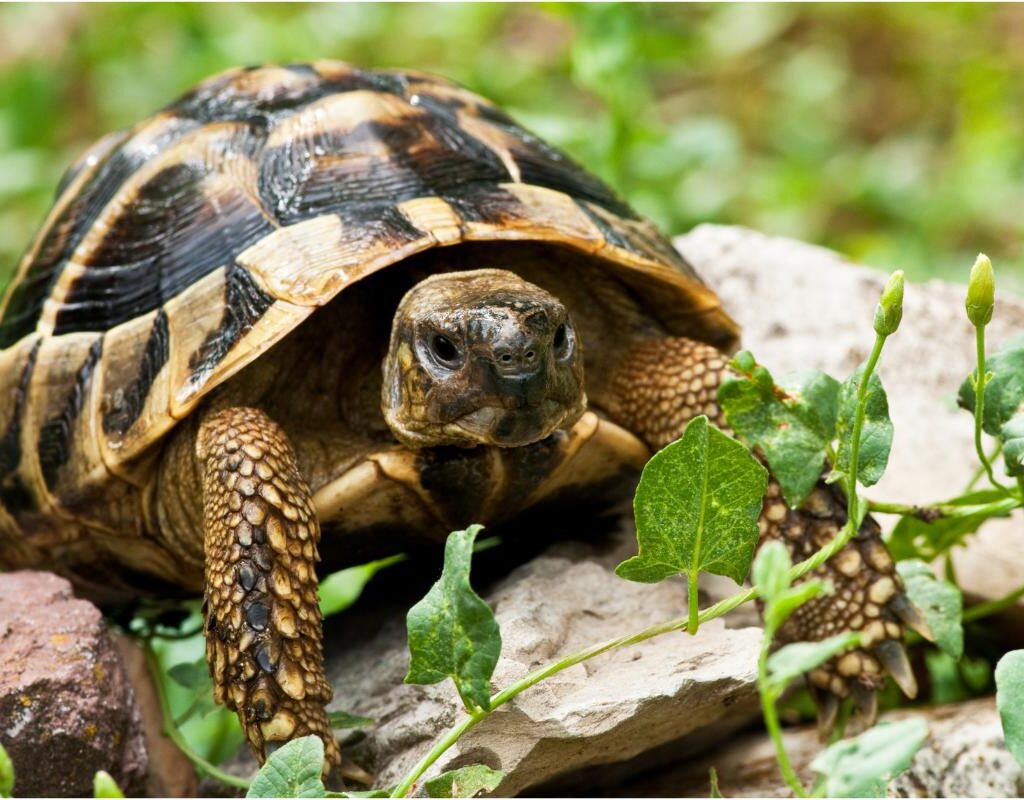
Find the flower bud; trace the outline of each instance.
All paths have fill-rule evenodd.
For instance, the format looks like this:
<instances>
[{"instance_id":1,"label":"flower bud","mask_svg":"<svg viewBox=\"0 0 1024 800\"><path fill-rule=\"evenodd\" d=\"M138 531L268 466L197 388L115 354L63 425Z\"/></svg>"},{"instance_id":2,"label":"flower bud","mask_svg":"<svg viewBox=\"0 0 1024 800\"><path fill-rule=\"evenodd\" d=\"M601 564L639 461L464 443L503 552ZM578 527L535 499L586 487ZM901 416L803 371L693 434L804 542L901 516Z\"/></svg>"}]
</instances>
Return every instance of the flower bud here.
<instances>
[{"instance_id":1,"label":"flower bud","mask_svg":"<svg viewBox=\"0 0 1024 800\"><path fill-rule=\"evenodd\" d=\"M903 310L904 272L900 269L891 275L876 308L874 320L874 331L881 336L889 336L896 332L901 322Z\"/></svg>"},{"instance_id":2,"label":"flower bud","mask_svg":"<svg viewBox=\"0 0 1024 800\"><path fill-rule=\"evenodd\" d=\"M992 317L994 305L994 274L991 262L988 257L983 254L979 254L971 271L967 289L966 308L968 318L975 327L983 327L989 323Z\"/></svg>"}]
</instances>

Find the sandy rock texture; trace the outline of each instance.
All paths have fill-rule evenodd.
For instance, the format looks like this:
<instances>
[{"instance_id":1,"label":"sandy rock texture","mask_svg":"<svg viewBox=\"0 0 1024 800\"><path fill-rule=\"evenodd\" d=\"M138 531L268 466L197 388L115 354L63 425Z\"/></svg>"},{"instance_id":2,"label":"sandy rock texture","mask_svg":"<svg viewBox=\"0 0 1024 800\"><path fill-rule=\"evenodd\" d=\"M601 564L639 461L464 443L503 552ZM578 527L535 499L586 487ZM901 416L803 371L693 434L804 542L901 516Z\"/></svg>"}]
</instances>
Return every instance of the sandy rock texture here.
<instances>
[{"instance_id":1,"label":"sandy rock texture","mask_svg":"<svg viewBox=\"0 0 1024 800\"><path fill-rule=\"evenodd\" d=\"M741 227L702 225L674 242L708 283L718 291L726 307L743 326L743 345L777 375L804 368L820 368L842 380L867 356L873 343L872 320L875 306L886 279L885 272L852 264L833 251L784 238L769 236ZM964 288L941 281L906 286L903 321L896 335L888 339L879 370L887 392L896 435L887 473L879 484L866 492L870 498L892 502L929 503L957 495L975 471L972 417L954 403L959 385L975 366L974 331L964 312ZM1006 552L1024 553L1024 527L1020 511L1010 519L989 521L967 548L955 553L956 573L970 600L994 599L1024 584L1024 558L1004 558ZM986 333L990 353L1024 330L1024 301L997 292L995 316ZM1024 606L1021 602L1007 621L1024 632ZM896 519L882 516L879 520L887 530ZM971 264L964 264L965 281Z\"/></svg>"},{"instance_id":2,"label":"sandy rock texture","mask_svg":"<svg viewBox=\"0 0 1024 800\"><path fill-rule=\"evenodd\" d=\"M24 571L0 574L0 741L11 757L16 773L15 794L19 796L92 796L94 773L102 768L112 774L127 795L145 792L148 761L140 716L122 660L98 610L92 604L74 598L68 581L48 573Z\"/></svg>"}]
</instances>

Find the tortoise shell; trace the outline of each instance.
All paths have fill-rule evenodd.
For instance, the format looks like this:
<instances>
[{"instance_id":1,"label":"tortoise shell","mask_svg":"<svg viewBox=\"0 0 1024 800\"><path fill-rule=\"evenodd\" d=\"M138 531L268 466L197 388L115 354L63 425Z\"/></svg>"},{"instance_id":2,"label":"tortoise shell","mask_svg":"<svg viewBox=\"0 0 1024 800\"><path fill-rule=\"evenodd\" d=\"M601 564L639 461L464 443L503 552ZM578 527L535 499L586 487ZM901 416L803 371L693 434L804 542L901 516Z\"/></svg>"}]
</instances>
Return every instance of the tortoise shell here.
<instances>
[{"instance_id":1,"label":"tortoise shell","mask_svg":"<svg viewBox=\"0 0 1024 800\"><path fill-rule=\"evenodd\" d=\"M66 509L113 473L138 486L141 458L212 390L255 359L352 283L423 250L470 241L515 240L556 243L593 256L621 279L668 331L729 348L738 332L716 297L650 222L640 218L603 183L518 125L491 103L449 82L419 73L365 70L323 60L312 64L236 69L208 80L151 118L101 140L66 173L53 209L20 263L0 310L0 381L10 400L0 406L0 499L7 508Z\"/></svg>"}]
</instances>

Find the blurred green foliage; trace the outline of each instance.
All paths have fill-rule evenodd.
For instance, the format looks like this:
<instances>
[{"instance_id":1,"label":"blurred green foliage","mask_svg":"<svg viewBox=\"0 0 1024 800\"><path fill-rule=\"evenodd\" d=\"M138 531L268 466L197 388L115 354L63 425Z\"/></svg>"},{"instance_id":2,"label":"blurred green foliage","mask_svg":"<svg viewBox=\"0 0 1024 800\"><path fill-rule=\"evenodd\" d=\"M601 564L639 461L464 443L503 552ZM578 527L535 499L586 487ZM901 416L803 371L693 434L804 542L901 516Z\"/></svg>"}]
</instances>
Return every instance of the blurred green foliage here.
<instances>
[{"instance_id":1,"label":"blurred green foliage","mask_svg":"<svg viewBox=\"0 0 1024 800\"><path fill-rule=\"evenodd\" d=\"M514 115L606 178L637 207L675 233L705 221L738 223L827 245L868 263L906 270L911 279L939 276L963 279L975 253L986 250L1000 266L1002 286L1024 290L1024 80L1024 5L499 5L246 5L177 3L128 5L0 5L0 284L4 281L48 207L61 172L84 147L103 133L146 116L209 74L237 64L335 57L366 65L412 67L446 74L509 108Z\"/></svg>"}]
</instances>

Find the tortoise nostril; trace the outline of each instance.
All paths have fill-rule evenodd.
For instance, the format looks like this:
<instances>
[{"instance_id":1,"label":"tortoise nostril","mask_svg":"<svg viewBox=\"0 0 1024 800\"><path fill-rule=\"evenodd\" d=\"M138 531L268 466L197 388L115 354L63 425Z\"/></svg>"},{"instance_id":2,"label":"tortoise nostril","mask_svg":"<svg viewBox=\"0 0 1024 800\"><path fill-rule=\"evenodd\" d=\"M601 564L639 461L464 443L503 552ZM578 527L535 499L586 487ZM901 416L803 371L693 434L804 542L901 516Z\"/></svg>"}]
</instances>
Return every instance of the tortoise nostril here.
<instances>
[{"instance_id":1,"label":"tortoise nostril","mask_svg":"<svg viewBox=\"0 0 1024 800\"><path fill-rule=\"evenodd\" d=\"M512 357L510 353L505 353L500 356L500 360L505 363L508 363L512 361Z\"/></svg>"},{"instance_id":2,"label":"tortoise nostril","mask_svg":"<svg viewBox=\"0 0 1024 800\"><path fill-rule=\"evenodd\" d=\"M525 359L528 361L533 361L536 355L534 351L530 350L525 353Z\"/></svg>"}]
</instances>

